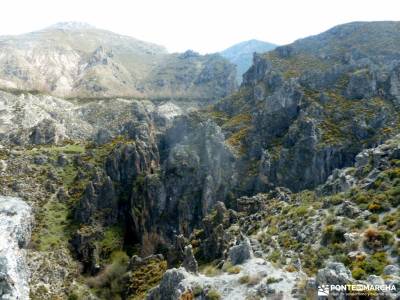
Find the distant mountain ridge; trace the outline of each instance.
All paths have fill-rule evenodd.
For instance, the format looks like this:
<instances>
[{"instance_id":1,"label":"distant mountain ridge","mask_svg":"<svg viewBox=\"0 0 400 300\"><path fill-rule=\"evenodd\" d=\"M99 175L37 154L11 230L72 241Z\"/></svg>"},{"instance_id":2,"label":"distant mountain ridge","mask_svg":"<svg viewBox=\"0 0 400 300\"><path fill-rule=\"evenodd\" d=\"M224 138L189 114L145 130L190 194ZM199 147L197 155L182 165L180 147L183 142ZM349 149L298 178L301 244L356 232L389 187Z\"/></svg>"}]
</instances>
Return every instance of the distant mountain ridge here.
<instances>
[{"instance_id":1,"label":"distant mountain ridge","mask_svg":"<svg viewBox=\"0 0 400 300\"><path fill-rule=\"evenodd\" d=\"M54 24L42 30L21 35L0 37L0 89L6 90L33 91L66 98L98 98L125 97L150 98L155 97L198 98L210 100L221 98L231 93L236 88L234 67L218 55L193 55L169 54L164 47L154 44L93 27L84 23L68 22Z\"/></svg>"},{"instance_id":2,"label":"distant mountain ridge","mask_svg":"<svg viewBox=\"0 0 400 300\"><path fill-rule=\"evenodd\" d=\"M237 66L237 81L239 84L242 80L242 76L249 68L252 64L253 60L253 52L261 53L266 52L272 50L278 46L271 43L253 39L241 42L230 47L220 52L221 55Z\"/></svg>"},{"instance_id":3,"label":"distant mountain ridge","mask_svg":"<svg viewBox=\"0 0 400 300\"><path fill-rule=\"evenodd\" d=\"M54 29L73 30L91 29L95 29L96 27L89 24L85 22L67 21L65 22L59 22L52 25L46 28L47 29Z\"/></svg>"}]
</instances>

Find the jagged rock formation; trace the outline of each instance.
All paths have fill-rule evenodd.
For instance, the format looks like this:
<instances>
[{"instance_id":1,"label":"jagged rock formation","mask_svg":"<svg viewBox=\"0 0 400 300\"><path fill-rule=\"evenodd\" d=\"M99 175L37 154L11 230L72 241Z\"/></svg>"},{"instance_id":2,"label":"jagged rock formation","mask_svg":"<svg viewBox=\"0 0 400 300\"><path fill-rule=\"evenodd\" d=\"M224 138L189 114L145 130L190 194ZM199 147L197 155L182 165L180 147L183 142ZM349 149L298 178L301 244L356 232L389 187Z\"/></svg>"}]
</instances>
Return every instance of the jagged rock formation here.
<instances>
[{"instance_id":1,"label":"jagged rock formation","mask_svg":"<svg viewBox=\"0 0 400 300\"><path fill-rule=\"evenodd\" d=\"M71 102L64 99L47 96L22 93L18 95L0 91L0 139L3 144L8 143L20 145L33 144L59 144L66 140L83 141L92 140L101 144L107 142L120 135L133 135L128 131L141 123L153 123L151 130L158 134L170 126L173 118L185 113L198 105L189 101L185 103L172 101L158 102L154 103L148 100L130 100L118 98L106 100L80 101Z\"/></svg>"},{"instance_id":2,"label":"jagged rock formation","mask_svg":"<svg viewBox=\"0 0 400 300\"><path fill-rule=\"evenodd\" d=\"M296 283L303 276L299 273L289 273L275 268L269 263L259 258L254 258L239 266L238 272L234 273L224 270L220 270L219 273L211 277L202 274L196 275L187 272L183 269L171 269L166 272L161 280L160 285L150 291L146 299L152 300L171 299L169 300L190 299L233 299L238 300L253 297L258 297L266 299L295 299L292 295L292 290L294 290Z\"/></svg>"},{"instance_id":3,"label":"jagged rock formation","mask_svg":"<svg viewBox=\"0 0 400 300\"><path fill-rule=\"evenodd\" d=\"M279 47L273 51L254 57L254 64L244 76L244 80L240 92L227 98L216 106L217 112L213 112L214 116L218 117L228 137L227 141L238 148L247 164L244 172L254 174L254 177L243 183L243 189L265 191L274 186L285 186L297 191L307 188L312 188L324 182L334 169L350 165L354 162L355 155L364 148L374 146L399 131L399 118L396 89L398 62L400 55L398 41L398 23L394 22L382 23L353 23L339 26L319 35L297 41L290 45ZM379 44L389 47L375 46Z\"/></svg>"},{"instance_id":4,"label":"jagged rock formation","mask_svg":"<svg viewBox=\"0 0 400 300\"><path fill-rule=\"evenodd\" d=\"M98 260L95 242L101 238L100 230L104 226L110 226L122 222L126 223L127 229L130 233L130 242L141 244L141 254L152 254L158 249L172 245L176 235L183 234L188 237L195 227L200 226L202 218L211 210L216 202L225 198L235 182L234 157L229 148L224 145L224 139L219 129L213 122L206 120L197 120L192 117L184 117L175 121L173 126L167 131L158 146L155 142L154 132L150 118L145 118L141 124L132 124L127 127L127 136L132 142L117 143L107 155L103 166L100 168L89 165L85 166L85 172L93 174L76 206L74 216L79 223L89 225L91 229L86 228L78 231L73 243L81 260L85 262L88 270L94 271ZM197 130L196 134L191 134Z\"/></svg>"},{"instance_id":5,"label":"jagged rock formation","mask_svg":"<svg viewBox=\"0 0 400 300\"><path fill-rule=\"evenodd\" d=\"M0 196L0 298L13 300L16 299L29 299L29 271L27 267L24 247L29 243L33 219L31 209L24 201L18 198L6 197Z\"/></svg>"},{"instance_id":6,"label":"jagged rock formation","mask_svg":"<svg viewBox=\"0 0 400 300\"><path fill-rule=\"evenodd\" d=\"M182 267L187 271L196 274L198 273L198 264L194 256L191 245L187 245L189 246L185 246L184 251L184 259L182 265Z\"/></svg>"},{"instance_id":7,"label":"jagged rock formation","mask_svg":"<svg viewBox=\"0 0 400 300\"><path fill-rule=\"evenodd\" d=\"M224 139L218 127L213 122L206 120L197 120L190 117L184 117L175 121L174 125L167 131L160 145L161 161L161 169L153 174L148 174L136 182L136 189L131 198L131 204L134 234L141 239L143 244L155 246L164 239L173 240L175 235L182 234L189 236L193 229L200 225L202 219L218 200L224 199L235 181L234 158L228 147L224 143ZM150 250L143 247L144 251Z\"/></svg>"},{"instance_id":8,"label":"jagged rock formation","mask_svg":"<svg viewBox=\"0 0 400 300\"><path fill-rule=\"evenodd\" d=\"M235 265L244 263L247 260L251 258L252 254L252 249L250 243L250 242L247 238L240 242L241 243L230 248L229 253L229 259L232 264Z\"/></svg>"}]
</instances>

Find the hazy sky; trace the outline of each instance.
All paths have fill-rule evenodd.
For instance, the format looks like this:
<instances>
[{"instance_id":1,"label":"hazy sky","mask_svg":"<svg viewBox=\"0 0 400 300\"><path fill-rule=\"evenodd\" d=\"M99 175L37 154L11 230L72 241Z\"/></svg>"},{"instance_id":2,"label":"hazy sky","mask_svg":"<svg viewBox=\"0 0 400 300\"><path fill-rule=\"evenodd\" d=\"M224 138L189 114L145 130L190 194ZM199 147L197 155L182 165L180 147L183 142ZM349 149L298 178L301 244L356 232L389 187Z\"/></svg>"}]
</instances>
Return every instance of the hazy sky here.
<instances>
[{"instance_id":1,"label":"hazy sky","mask_svg":"<svg viewBox=\"0 0 400 300\"><path fill-rule=\"evenodd\" d=\"M388 20L400 20L400 0L239 0L92 0L2 0L0 14L0 34L17 34L37 30L61 21L77 21L86 22L97 27L109 30L166 46L169 51L182 51L190 49L204 53L218 51L238 42L254 38L280 44L290 43L296 39L321 32L337 24L353 21Z\"/></svg>"}]
</instances>

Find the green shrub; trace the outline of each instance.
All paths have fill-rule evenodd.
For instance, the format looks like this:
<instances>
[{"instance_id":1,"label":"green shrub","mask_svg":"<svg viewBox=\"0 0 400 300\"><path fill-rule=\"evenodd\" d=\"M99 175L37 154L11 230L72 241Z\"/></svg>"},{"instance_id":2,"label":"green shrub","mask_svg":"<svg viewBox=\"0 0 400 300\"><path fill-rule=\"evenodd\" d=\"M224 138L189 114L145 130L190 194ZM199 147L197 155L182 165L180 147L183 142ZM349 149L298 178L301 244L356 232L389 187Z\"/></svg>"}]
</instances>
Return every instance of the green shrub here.
<instances>
[{"instance_id":1,"label":"green shrub","mask_svg":"<svg viewBox=\"0 0 400 300\"><path fill-rule=\"evenodd\" d=\"M345 242L344 234L346 233L344 229L340 227L338 227L331 225L327 225L323 230L322 238L322 242L324 245L331 244L336 244Z\"/></svg>"},{"instance_id":2,"label":"green shrub","mask_svg":"<svg viewBox=\"0 0 400 300\"><path fill-rule=\"evenodd\" d=\"M349 266L351 263L351 261L347 254L343 253L338 254L334 255L335 261L342 262L344 265Z\"/></svg>"},{"instance_id":3,"label":"green shrub","mask_svg":"<svg viewBox=\"0 0 400 300\"><path fill-rule=\"evenodd\" d=\"M233 266L229 268L228 267L227 272L230 274L236 274L240 273L241 269L241 268L237 266Z\"/></svg>"},{"instance_id":4,"label":"green shrub","mask_svg":"<svg viewBox=\"0 0 400 300\"><path fill-rule=\"evenodd\" d=\"M126 272L129 259L125 252L121 251L117 251L112 254L111 259L111 263L105 266L103 270L97 275L93 277L87 279L87 282L90 287L95 288L98 292L99 296L106 298L112 299L116 295L120 295L124 291L125 287L123 281L123 277Z\"/></svg>"},{"instance_id":5,"label":"green shrub","mask_svg":"<svg viewBox=\"0 0 400 300\"><path fill-rule=\"evenodd\" d=\"M199 297L203 292L203 287L200 285L196 284L193 288L193 294L195 297Z\"/></svg>"},{"instance_id":6,"label":"green shrub","mask_svg":"<svg viewBox=\"0 0 400 300\"><path fill-rule=\"evenodd\" d=\"M394 180L398 178L400 178L400 168L393 168L395 169L391 169L387 171L388 177L389 175L390 180Z\"/></svg>"},{"instance_id":7,"label":"green shrub","mask_svg":"<svg viewBox=\"0 0 400 300\"><path fill-rule=\"evenodd\" d=\"M107 258L114 252L121 249L123 245L123 231L121 226L116 225L108 228L105 231L103 237L98 243L99 248L101 257L103 258Z\"/></svg>"},{"instance_id":8,"label":"green shrub","mask_svg":"<svg viewBox=\"0 0 400 300\"><path fill-rule=\"evenodd\" d=\"M308 212L308 206L304 205L298 207L294 210L294 214L299 217L301 217L305 216Z\"/></svg>"},{"instance_id":9,"label":"green shrub","mask_svg":"<svg viewBox=\"0 0 400 300\"><path fill-rule=\"evenodd\" d=\"M370 218L368 218L371 223L377 223L379 220L379 215L377 214L373 214L368 217Z\"/></svg>"},{"instance_id":10,"label":"green shrub","mask_svg":"<svg viewBox=\"0 0 400 300\"><path fill-rule=\"evenodd\" d=\"M360 229L364 227L365 225L365 223L363 219L362 218L358 218L355 220L354 227L355 228Z\"/></svg>"},{"instance_id":11,"label":"green shrub","mask_svg":"<svg viewBox=\"0 0 400 300\"><path fill-rule=\"evenodd\" d=\"M167 269L167 262L164 260L155 259L146 260L146 263L140 265L135 267L129 274L127 282L127 288L129 295L138 297L143 298L147 291L157 285L161 280L163 275Z\"/></svg>"},{"instance_id":12,"label":"green shrub","mask_svg":"<svg viewBox=\"0 0 400 300\"><path fill-rule=\"evenodd\" d=\"M268 257L269 260L276 263L277 262L280 260L281 256L281 252L278 250L274 250Z\"/></svg>"},{"instance_id":13,"label":"green shrub","mask_svg":"<svg viewBox=\"0 0 400 300\"><path fill-rule=\"evenodd\" d=\"M334 205L338 205L342 203L344 200L343 194L335 194L337 195L333 195L330 199L330 202Z\"/></svg>"},{"instance_id":14,"label":"green shrub","mask_svg":"<svg viewBox=\"0 0 400 300\"><path fill-rule=\"evenodd\" d=\"M381 275L385 266L388 264L387 256L386 252L377 252L365 260L364 268L365 270L368 274L372 274Z\"/></svg>"},{"instance_id":15,"label":"green shrub","mask_svg":"<svg viewBox=\"0 0 400 300\"><path fill-rule=\"evenodd\" d=\"M257 274L253 274L255 275L244 275L239 278L239 283L242 284L246 284L250 286L252 286L257 284L261 281L262 277Z\"/></svg>"},{"instance_id":16,"label":"green shrub","mask_svg":"<svg viewBox=\"0 0 400 300\"><path fill-rule=\"evenodd\" d=\"M223 271L228 273L231 274L236 274L240 273L241 269L239 266L233 266L231 262L227 261L229 262L224 263L223 267L222 268Z\"/></svg>"},{"instance_id":17,"label":"green shrub","mask_svg":"<svg viewBox=\"0 0 400 300\"><path fill-rule=\"evenodd\" d=\"M283 247L286 249L296 249L299 245L299 243L295 240L293 238L288 232L284 231L283 231L279 234L278 239L278 241L281 247Z\"/></svg>"},{"instance_id":18,"label":"green shrub","mask_svg":"<svg viewBox=\"0 0 400 300\"><path fill-rule=\"evenodd\" d=\"M276 283L282 281L282 278L268 277L267 280L267 284L271 284Z\"/></svg>"},{"instance_id":19,"label":"green shrub","mask_svg":"<svg viewBox=\"0 0 400 300\"><path fill-rule=\"evenodd\" d=\"M387 196L386 193L379 193L370 196L372 200L368 204L368 210L374 213L379 213L381 212L390 210L391 204L390 204Z\"/></svg>"},{"instance_id":20,"label":"green shrub","mask_svg":"<svg viewBox=\"0 0 400 300\"><path fill-rule=\"evenodd\" d=\"M353 278L354 278L358 280L365 279L366 277L366 272L362 269L358 267L357 267L352 270L352 274Z\"/></svg>"},{"instance_id":21,"label":"green shrub","mask_svg":"<svg viewBox=\"0 0 400 300\"><path fill-rule=\"evenodd\" d=\"M248 275L244 275L239 278L239 283L242 284L247 284L250 280L250 276Z\"/></svg>"},{"instance_id":22,"label":"green shrub","mask_svg":"<svg viewBox=\"0 0 400 300\"><path fill-rule=\"evenodd\" d=\"M221 272L216 266L212 265L207 265L203 267L201 271L202 271L202 273L209 277L213 277L219 275Z\"/></svg>"},{"instance_id":23,"label":"green shrub","mask_svg":"<svg viewBox=\"0 0 400 300\"><path fill-rule=\"evenodd\" d=\"M359 192L361 193L358 193L353 197L356 203L359 204L363 204L363 203L365 204L369 202L370 201L370 197L368 197L365 193Z\"/></svg>"},{"instance_id":24,"label":"green shrub","mask_svg":"<svg viewBox=\"0 0 400 300\"><path fill-rule=\"evenodd\" d=\"M388 231L384 230L380 230L371 227L366 230L364 234L365 237L364 244L367 248L374 250L380 249L388 245L389 245L393 244L394 239L392 233Z\"/></svg>"},{"instance_id":25,"label":"green shrub","mask_svg":"<svg viewBox=\"0 0 400 300\"><path fill-rule=\"evenodd\" d=\"M220 293L216 290L214 289L210 289L212 290L209 290L206 296L206 300L220 300L221 298L221 297Z\"/></svg>"},{"instance_id":26,"label":"green shrub","mask_svg":"<svg viewBox=\"0 0 400 300\"><path fill-rule=\"evenodd\" d=\"M363 258L355 261L354 263L353 261L352 268L353 272L358 276L363 276L364 279L366 275L374 274L375 275L381 275L385 266L389 263L388 261L386 252L376 252L376 253L368 257Z\"/></svg>"},{"instance_id":27,"label":"green shrub","mask_svg":"<svg viewBox=\"0 0 400 300\"><path fill-rule=\"evenodd\" d=\"M400 186L395 186L393 187L387 191L388 198L390 203L393 207L398 207L400 204Z\"/></svg>"},{"instance_id":28,"label":"green shrub","mask_svg":"<svg viewBox=\"0 0 400 300\"><path fill-rule=\"evenodd\" d=\"M383 218L381 222L381 224L388 226L386 227L392 231L398 229L400 229L400 210L396 210L398 211L388 214L386 214Z\"/></svg>"}]
</instances>

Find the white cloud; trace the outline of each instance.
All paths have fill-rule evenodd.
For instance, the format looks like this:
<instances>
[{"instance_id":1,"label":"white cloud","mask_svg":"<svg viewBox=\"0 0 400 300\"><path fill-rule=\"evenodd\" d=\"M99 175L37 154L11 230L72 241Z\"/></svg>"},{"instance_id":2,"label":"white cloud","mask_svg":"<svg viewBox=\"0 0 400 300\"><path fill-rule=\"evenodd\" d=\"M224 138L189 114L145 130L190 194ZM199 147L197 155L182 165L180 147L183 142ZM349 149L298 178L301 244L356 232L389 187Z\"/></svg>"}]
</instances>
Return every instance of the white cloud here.
<instances>
[{"instance_id":1,"label":"white cloud","mask_svg":"<svg viewBox=\"0 0 400 300\"><path fill-rule=\"evenodd\" d=\"M171 51L183 51L189 48L203 53L218 51L240 41L255 38L281 44L289 43L296 39L321 32L335 25L353 21L392 20L400 20L400 2L396 0L300 0L184 0L57 0L6 0L1 2L0 21L0 34L15 34L37 30L61 21L79 21L86 22L98 27L164 45Z\"/></svg>"}]
</instances>

